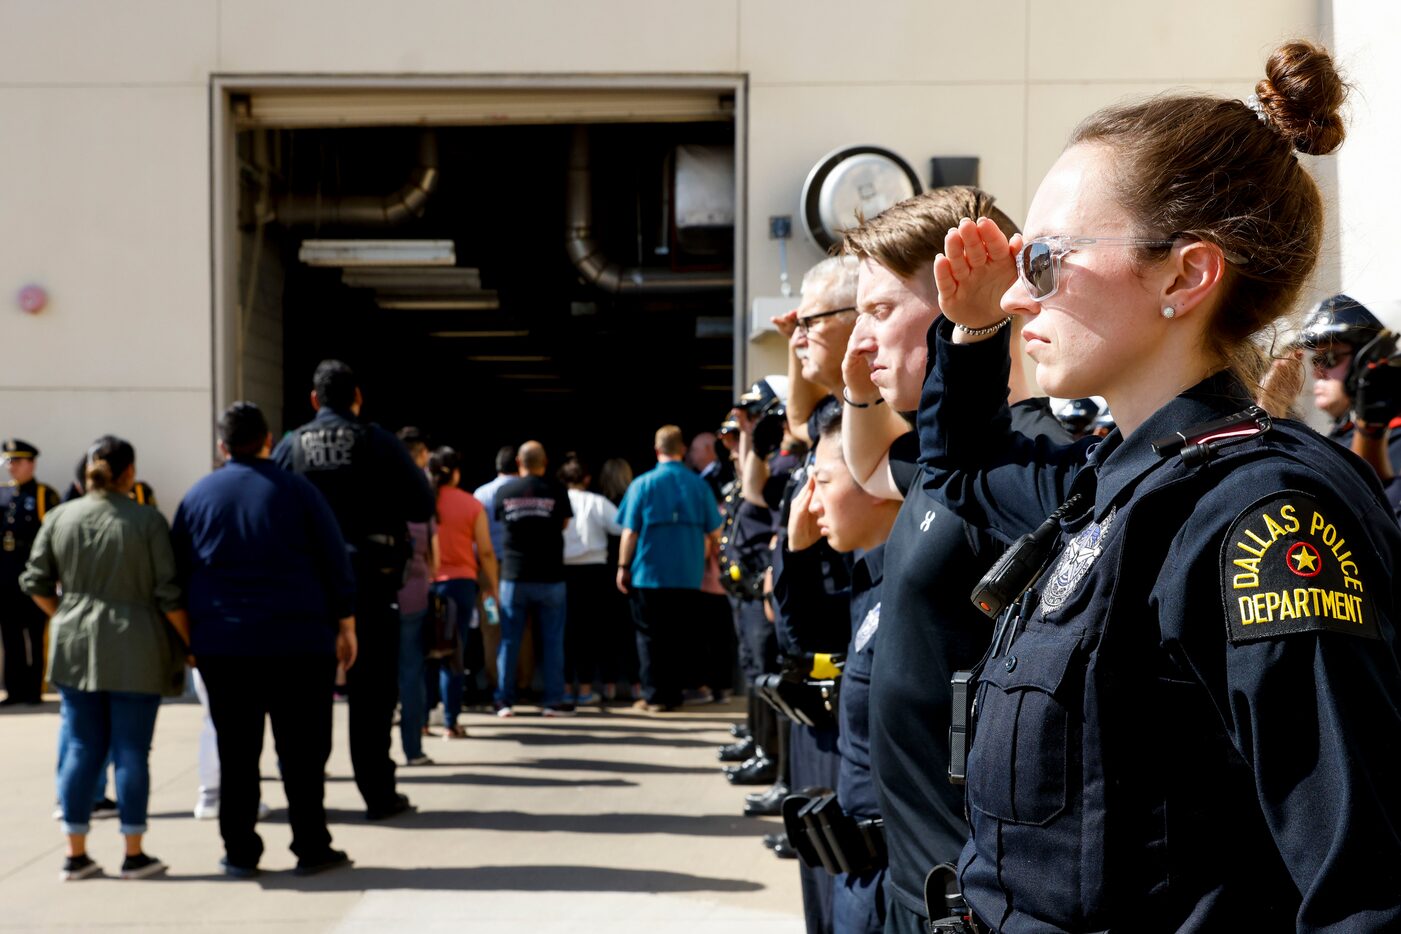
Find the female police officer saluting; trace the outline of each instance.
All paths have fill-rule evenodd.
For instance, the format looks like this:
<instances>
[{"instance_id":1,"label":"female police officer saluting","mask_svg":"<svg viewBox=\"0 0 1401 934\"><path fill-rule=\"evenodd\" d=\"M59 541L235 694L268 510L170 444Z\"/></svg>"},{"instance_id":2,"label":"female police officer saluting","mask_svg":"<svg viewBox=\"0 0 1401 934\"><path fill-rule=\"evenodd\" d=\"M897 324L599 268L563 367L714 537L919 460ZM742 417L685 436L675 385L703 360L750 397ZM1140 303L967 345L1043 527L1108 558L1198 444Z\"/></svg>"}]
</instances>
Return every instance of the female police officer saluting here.
<instances>
[{"instance_id":1,"label":"female police officer saluting","mask_svg":"<svg viewBox=\"0 0 1401 934\"><path fill-rule=\"evenodd\" d=\"M958 867L965 898L984 927L1008 932L1060 930L1396 930L1401 923L1401 679L1396 651L1397 594L1392 569L1401 557L1401 537L1367 468L1304 427L1250 410L1253 378L1262 372L1251 338L1290 308L1315 264L1324 219L1318 190L1293 153L1329 154L1341 143L1343 87L1326 51L1298 41L1276 51L1250 104L1202 96L1168 97L1104 110L1084 121L1034 197L1024 239L966 220L950 234L934 269L945 317L930 334L936 368L919 418L940 435L928 465L951 509L1011 539L1033 531L1066 502L1040 577L1001 623L976 685L976 732L966 772L971 838ZM1043 390L1060 397L1105 396L1120 427L1107 438L1058 448L1010 433L1005 406L1007 319L1024 315L1023 336Z\"/></svg>"}]
</instances>

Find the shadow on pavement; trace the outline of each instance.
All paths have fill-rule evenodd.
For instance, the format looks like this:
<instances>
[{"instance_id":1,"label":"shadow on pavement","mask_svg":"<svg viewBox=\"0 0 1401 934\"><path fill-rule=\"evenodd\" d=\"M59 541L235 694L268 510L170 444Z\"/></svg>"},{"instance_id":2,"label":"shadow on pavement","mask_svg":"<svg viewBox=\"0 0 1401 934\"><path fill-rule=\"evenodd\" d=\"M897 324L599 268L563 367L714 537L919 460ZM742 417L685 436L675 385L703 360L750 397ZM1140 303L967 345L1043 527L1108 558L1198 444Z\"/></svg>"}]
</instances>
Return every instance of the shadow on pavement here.
<instances>
[{"instance_id":1,"label":"shadow on pavement","mask_svg":"<svg viewBox=\"0 0 1401 934\"><path fill-rule=\"evenodd\" d=\"M630 733L625 735L599 735L592 733L570 731L566 732L541 731L532 732L497 733L490 736L493 740L514 741L524 746L549 745L597 745L601 746L630 745L682 748L713 748L716 744L710 741L695 739Z\"/></svg>"},{"instance_id":2,"label":"shadow on pavement","mask_svg":"<svg viewBox=\"0 0 1401 934\"><path fill-rule=\"evenodd\" d=\"M522 811L454 811L419 811L379 823L375 826L396 830L471 830L534 833L558 832L588 834L654 834L712 836L760 836L775 829L776 825L756 818L722 815L702 815L626 813L535 814ZM364 812L356 810L327 809L327 823L365 824Z\"/></svg>"},{"instance_id":3,"label":"shadow on pavement","mask_svg":"<svg viewBox=\"0 0 1401 934\"><path fill-rule=\"evenodd\" d=\"M594 718L581 716L571 721L571 726L577 725L581 729L594 733L611 733L638 734L654 733L663 734L706 734L720 732L727 732L725 726L671 726L639 723L635 721L625 723L608 723L608 717ZM483 723L469 723L469 740L474 737L494 740L504 734L496 731L511 731L521 728L524 723L498 721Z\"/></svg>"},{"instance_id":4,"label":"shadow on pavement","mask_svg":"<svg viewBox=\"0 0 1401 934\"><path fill-rule=\"evenodd\" d=\"M569 771L601 771L628 774L713 774L719 777L719 765L711 767L694 767L642 762L563 758L539 758L532 760L517 760L501 762L470 762L471 768L521 768Z\"/></svg>"},{"instance_id":5,"label":"shadow on pavement","mask_svg":"<svg viewBox=\"0 0 1401 934\"><path fill-rule=\"evenodd\" d=\"M562 892L612 892L647 893L720 891L725 892L752 892L764 889L761 884L744 880L705 877L676 872L577 866L520 865L461 868L430 867L409 869L357 866L312 877L296 877L290 873L266 874L256 880L263 889L329 892L406 889L423 890Z\"/></svg>"},{"instance_id":6,"label":"shadow on pavement","mask_svg":"<svg viewBox=\"0 0 1401 934\"><path fill-rule=\"evenodd\" d=\"M540 776L513 776L494 774L431 771L445 766L453 768L473 767L475 763L438 763L429 767L416 767L407 773L401 769L396 776L396 784L456 784L497 787L637 787L638 783L619 778L580 779L551 778ZM353 778L349 776L333 776L326 779L327 782L352 782Z\"/></svg>"}]
</instances>

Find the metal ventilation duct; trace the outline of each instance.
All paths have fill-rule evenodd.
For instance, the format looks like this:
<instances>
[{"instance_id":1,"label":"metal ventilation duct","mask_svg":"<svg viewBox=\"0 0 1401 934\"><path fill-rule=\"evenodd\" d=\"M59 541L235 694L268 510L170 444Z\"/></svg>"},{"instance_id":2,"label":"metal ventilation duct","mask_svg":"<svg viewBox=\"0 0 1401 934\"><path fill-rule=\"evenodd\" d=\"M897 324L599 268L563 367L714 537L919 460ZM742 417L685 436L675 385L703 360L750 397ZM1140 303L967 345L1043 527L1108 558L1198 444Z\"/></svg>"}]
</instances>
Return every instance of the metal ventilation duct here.
<instances>
[{"instance_id":1,"label":"metal ventilation duct","mask_svg":"<svg viewBox=\"0 0 1401 934\"><path fill-rule=\"evenodd\" d=\"M263 222L275 222L288 226L311 225L327 226L336 225L367 227L397 225L422 215L439 179L439 163L436 137L433 131L424 131L419 138L418 165L413 169L407 182L397 191L384 196L348 195L325 199L317 195L283 195L272 199L265 215L258 219Z\"/></svg>"},{"instance_id":2,"label":"metal ventilation duct","mask_svg":"<svg viewBox=\"0 0 1401 934\"><path fill-rule=\"evenodd\" d=\"M587 127L575 126L573 135L566 188L566 251L582 277L588 282L605 291L634 295L733 290L733 274L726 272L686 273L640 267L625 268L605 257L593 233L590 152Z\"/></svg>"}]
</instances>

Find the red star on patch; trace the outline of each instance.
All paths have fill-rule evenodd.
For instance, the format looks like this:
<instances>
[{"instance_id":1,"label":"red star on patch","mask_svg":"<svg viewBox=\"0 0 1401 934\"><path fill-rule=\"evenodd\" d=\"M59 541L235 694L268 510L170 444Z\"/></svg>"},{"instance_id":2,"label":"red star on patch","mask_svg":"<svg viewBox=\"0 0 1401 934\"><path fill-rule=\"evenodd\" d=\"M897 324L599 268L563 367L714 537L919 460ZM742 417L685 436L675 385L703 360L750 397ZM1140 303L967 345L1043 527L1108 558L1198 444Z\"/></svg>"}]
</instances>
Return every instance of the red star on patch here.
<instances>
[{"instance_id":1,"label":"red star on patch","mask_svg":"<svg viewBox=\"0 0 1401 934\"><path fill-rule=\"evenodd\" d=\"M1316 577L1322 571L1322 561L1321 556L1317 549L1309 543L1300 541L1294 544L1286 553L1285 562L1290 571L1298 576L1308 578Z\"/></svg>"}]
</instances>

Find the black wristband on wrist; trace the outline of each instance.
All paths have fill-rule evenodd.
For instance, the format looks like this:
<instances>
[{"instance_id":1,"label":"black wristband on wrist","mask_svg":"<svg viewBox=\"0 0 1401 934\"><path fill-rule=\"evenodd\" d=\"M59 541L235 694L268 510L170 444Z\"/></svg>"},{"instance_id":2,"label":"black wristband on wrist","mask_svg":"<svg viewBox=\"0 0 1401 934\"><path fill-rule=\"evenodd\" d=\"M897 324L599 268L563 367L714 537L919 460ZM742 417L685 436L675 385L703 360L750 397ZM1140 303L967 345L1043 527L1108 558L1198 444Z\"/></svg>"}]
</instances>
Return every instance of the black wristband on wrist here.
<instances>
[{"instance_id":1,"label":"black wristband on wrist","mask_svg":"<svg viewBox=\"0 0 1401 934\"><path fill-rule=\"evenodd\" d=\"M851 407L861 409L868 408L882 404L884 401L883 397L878 397L874 402L868 403L859 403L851 400L847 394L845 386L843 387L841 393L844 402Z\"/></svg>"}]
</instances>

